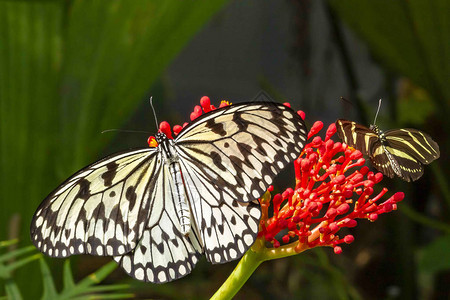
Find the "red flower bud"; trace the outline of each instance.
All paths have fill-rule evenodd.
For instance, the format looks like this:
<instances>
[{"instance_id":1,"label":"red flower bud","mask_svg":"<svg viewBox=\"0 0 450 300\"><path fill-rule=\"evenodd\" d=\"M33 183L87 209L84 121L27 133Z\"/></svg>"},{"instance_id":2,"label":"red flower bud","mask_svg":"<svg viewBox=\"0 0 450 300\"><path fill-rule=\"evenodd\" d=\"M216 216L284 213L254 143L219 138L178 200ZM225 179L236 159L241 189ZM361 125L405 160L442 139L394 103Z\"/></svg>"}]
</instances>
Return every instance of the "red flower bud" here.
<instances>
[{"instance_id":1,"label":"red flower bud","mask_svg":"<svg viewBox=\"0 0 450 300\"><path fill-rule=\"evenodd\" d=\"M304 120L305 120L305 113L303 111L299 110L298 112L297 110L297 114Z\"/></svg>"},{"instance_id":2,"label":"red flower bud","mask_svg":"<svg viewBox=\"0 0 450 300\"><path fill-rule=\"evenodd\" d=\"M363 154L358 150L355 151L351 153L349 158L353 160L357 160L361 158L362 158Z\"/></svg>"},{"instance_id":3,"label":"red flower bud","mask_svg":"<svg viewBox=\"0 0 450 300\"><path fill-rule=\"evenodd\" d=\"M393 197L393 198L395 202L399 202L403 200L404 198L404 193L402 192L398 192L394 194Z\"/></svg>"},{"instance_id":4,"label":"red flower bud","mask_svg":"<svg viewBox=\"0 0 450 300\"><path fill-rule=\"evenodd\" d=\"M160 123L160 126L159 131L165 134L169 139L173 139L172 135L171 128L168 122L164 121Z\"/></svg>"},{"instance_id":5,"label":"red flower bud","mask_svg":"<svg viewBox=\"0 0 450 300\"><path fill-rule=\"evenodd\" d=\"M317 134L323 127L323 122L319 121L316 121L311 128L307 138L309 139L312 136Z\"/></svg>"},{"instance_id":6,"label":"red flower bud","mask_svg":"<svg viewBox=\"0 0 450 300\"><path fill-rule=\"evenodd\" d=\"M200 99L200 103L202 107L204 112L206 113L210 111L211 109L211 107L210 98L206 96L204 96Z\"/></svg>"},{"instance_id":7,"label":"red flower bud","mask_svg":"<svg viewBox=\"0 0 450 300\"><path fill-rule=\"evenodd\" d=\"M338 176L334 178L333 183L335 184L339 184L339 185L344 183L346 179L346 176L342 174L343 175L338 175Z\"/></svg>"},{"instance_id":8,"label":"red flower bud","mask_svg":"<svg viewBox=\"0 0 450 300\"><path fill-rule=\"evenodd\" d=\"M338 246L335 246L333 249L335 254L341 254L342 252L342 248Z\"/></svg>"},{"instance_id":9,"label":"red flower bud","mask_svg":"<svg viewBox=\"0 0 450 300\"><path fill-rule=\"evenodd\" d=\"M348 244L352 243L354 241L354 237L352 235L348 235L344 237L344 242Z\"/></svg>"},{"instance_id":10,"label":"red flower bud","mask_svg":"<svg viewBox=\"0 0 450 300\"><path fill-rule=\"evenodd\" d=\"M329 219L333 219L337 216L338 212L335 208L329 208L325 216L325 218Z\"/></svg>"},{"instance_id":11,"label":"red flower bud","mask_svg":"<svg viewBox=\"0 0 450 300\"><path fill-rule=\"evenodd\" d=\"M348 212L350 208L350 206L346 203L344 203L340 205L337 209L338 214L344 214Z\"/></svg>"},{"instance_id":12,"label":"red flower bud","mask_svg":"<svg viewBox=\"0 0 450 300\"><path fill-rule=\"evenodd\" d=\"M199 117L201 114L202 116L202 109L201 107L197 105L196 107L195 105L194 112L192 112L190 116L191 120L192 121Z\"/></svg>"},{"instance_id":13,"label":"red flower bud","mask_svg":"<svg viewBox=\"0 0 450 300\"><path fill-rule=\"evenodd\" d=\"M173 131L175 135L178 135L179 133L182 129L183 128L179 125L175 125L173 128Z\"/></svg>"},{"instance_id":14,"label":"red flower bud","mask_svg":"<svg viewBox=\"0 0 450 300\"><path fill-rule=\"evenodd\" d=\"M370 221L374 221L378 219L378 214L374 213L370 213L372 214L369 214L368 218Z\"/></svg>"}]
</instances>

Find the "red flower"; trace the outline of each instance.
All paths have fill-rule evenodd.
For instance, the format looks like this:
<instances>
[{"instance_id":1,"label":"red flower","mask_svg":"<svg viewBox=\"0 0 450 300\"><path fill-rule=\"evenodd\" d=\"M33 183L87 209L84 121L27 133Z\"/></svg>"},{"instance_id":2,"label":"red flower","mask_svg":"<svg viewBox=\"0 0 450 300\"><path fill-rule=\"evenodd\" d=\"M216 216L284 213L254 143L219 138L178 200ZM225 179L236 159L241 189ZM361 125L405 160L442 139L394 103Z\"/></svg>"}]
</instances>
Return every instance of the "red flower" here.
<instances>
[{"instance_id":1,"label":"red flower","mask_svg":"<svg viewBox=\"0 0 450 300\"><path fill-rule=\"evenodd\" d=\"M281 243L286 244L292 242L295 252L300 252L306 249L318 246L332 246L337 254L343 251L338 245L342 243L351 243L355 238L351 235L347 235L342 238L338 237L338 231L346 227L355 227L357 223L356 219L367 219L374 222L380 214L396 210L398 202L404 198L404 193L398 192L382 203L380 200L386 193L388 189L384 188L378 193L374 193L374 186L382 180L383 174L370 172L368 167L364 166L365 162L361 152L339 142L335 142L330 139L337 131L334 123L328 127L324 140L315 135L323 128L323 122L317 121L312 127L307 138L315 136L304 148L299 158L294 162L296 185L294 189L288 188L283 193L274 195L271 199L272 186L260 200L263 213L260 227L259 238L272 243L274 248L278 248ZM269 215L270 206L272 210Z\"/></svg>"}]
</instances>

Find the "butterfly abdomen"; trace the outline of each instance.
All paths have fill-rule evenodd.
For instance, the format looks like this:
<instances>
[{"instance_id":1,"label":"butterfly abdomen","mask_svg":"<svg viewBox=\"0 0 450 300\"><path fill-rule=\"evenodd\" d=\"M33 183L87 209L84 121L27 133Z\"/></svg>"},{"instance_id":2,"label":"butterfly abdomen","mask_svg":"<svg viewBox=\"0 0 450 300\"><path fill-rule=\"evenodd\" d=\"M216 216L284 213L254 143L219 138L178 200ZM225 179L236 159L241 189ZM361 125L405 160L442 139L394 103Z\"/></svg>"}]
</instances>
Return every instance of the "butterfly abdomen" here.
<instances>
[{"instance_id":1,"label":"butterfly abdomen","mask_svg":"<svg viewBox=\"0 0 450 300\"><path fill-rule=\"evenodd\" d=\"M173 192L172 190L174 204L176 212L180 227L179 229L182 234L185 235L189 234L191 227L191 222L189 206L188 207L186 192L184 187L184 183L182 179L180 167L179 162L179 158L173 145L173 141L168 139L167 136L160 132L157 136L157 141L161 146L161 150L163 154L164 163L168 168L171 176L172 182L172 186L167 188L173 187ZM168 198L167 201L171 201Z\"/></svg>"},{"instance_id":2,"label":"butterfly abdomen","mask_svg":"<svg viewBox=\"0 0 450 300\"><path fill-rule=\"evenodd\" d=\"M189 207L187 203L187 199L183 181L182 179L180 167L178 163L172 163L169 167L170 172L173 180L175 184L174 183L175 206L177 215L181 229L180 230L182 234L186 235L189 233L191 225L190 222L190 212Z\"/></svg>"}]
</instances>

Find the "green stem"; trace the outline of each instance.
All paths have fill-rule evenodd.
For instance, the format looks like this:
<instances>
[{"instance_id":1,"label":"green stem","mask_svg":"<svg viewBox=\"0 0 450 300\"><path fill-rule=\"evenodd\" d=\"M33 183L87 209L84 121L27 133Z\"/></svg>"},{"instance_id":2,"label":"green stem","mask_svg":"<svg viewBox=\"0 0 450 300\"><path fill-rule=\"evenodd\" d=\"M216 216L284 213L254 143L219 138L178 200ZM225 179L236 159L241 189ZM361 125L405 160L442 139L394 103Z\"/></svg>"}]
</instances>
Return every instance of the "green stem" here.
<instances>
[{"instance_id":1,"label":"green stem","mask_svg":"<svg viewBox=\"0 0 450 300\"><path fill-rule=\"evenodd\" d=\"M252 247L251 249L247 251L241 259L236 267L228 278L216 292L211 298L210 300L232 299L235 294L239 291L244 284L256 269L264 260L263 257L264 257L263 252L255 252Z\"/></svg>"},{"instance_id":2,"label":"green stem","mask_svg":"<svg viewBox=\"0 0 450 300\"><path fill-rule=\"evenodd\" d=\"M266 248L263 240L257 239L255 243L244 255L228 278L210 299L213 300L232 299L260 264L265 261L268 260L283 258L289 256L295 255L308 249L309 249L307 245L303 244L300 245L298 241L276 248Z\"/></svg>"}]
</instances>

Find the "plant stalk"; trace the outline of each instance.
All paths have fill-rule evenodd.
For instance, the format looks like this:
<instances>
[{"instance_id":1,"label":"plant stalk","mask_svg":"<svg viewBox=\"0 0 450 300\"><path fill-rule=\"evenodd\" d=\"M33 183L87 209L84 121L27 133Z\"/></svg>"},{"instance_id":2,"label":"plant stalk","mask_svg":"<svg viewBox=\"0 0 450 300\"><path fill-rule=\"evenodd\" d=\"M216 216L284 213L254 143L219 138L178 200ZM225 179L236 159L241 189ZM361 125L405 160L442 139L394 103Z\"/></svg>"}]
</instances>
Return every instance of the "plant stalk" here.
<instances>
[{"instance_id":1,"label":"plant stalk","mask_svg":"<svg viewBox=\"0 0 450 300\"><path fill-rule=\"evenodd\" d=\"M260 264L264 261L263 257L264 257L263 253L259 252L255 252L251 247L244 255L241 259L236 267L225 282L222 285L210 299L215 300L232 299Z\"/></svg>"}]
</instances>

